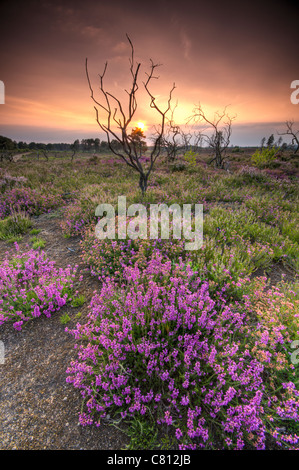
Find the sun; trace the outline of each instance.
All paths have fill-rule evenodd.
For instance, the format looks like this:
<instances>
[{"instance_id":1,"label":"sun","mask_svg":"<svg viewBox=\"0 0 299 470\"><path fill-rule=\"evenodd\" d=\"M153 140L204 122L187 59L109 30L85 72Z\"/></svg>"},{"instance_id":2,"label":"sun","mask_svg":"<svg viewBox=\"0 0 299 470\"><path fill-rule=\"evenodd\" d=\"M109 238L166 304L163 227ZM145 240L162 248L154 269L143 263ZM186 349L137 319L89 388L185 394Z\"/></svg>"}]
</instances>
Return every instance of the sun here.
<instances>
[{"instance_id":1,"label":"sun","mask_svg":"<svg viewBox=\"0 0 299 470\"><path fill-rule=\"evenodd\" d=\"M137 125L137 126L140 130L144 130L145 126L146 125L142 122L138 122Z\"/></svg>"}]
</instances>

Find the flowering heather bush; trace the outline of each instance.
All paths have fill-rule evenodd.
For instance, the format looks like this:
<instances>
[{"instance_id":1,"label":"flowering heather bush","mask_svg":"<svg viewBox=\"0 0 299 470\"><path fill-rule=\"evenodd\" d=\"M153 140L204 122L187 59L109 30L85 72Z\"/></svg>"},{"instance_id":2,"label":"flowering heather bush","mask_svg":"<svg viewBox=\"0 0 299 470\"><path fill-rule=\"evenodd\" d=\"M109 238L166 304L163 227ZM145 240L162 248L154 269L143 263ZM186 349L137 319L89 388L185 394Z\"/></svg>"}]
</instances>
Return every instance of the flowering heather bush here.
<instances>
[{"instance_id":1,"label":"flowering heather bush","mask_svg":"<svg viewBox=\"0 0 299 470\"><path fill-rule=\"evenodd\" d=\"M95 237L95 228L93 225L85 231L81 244L83 260L90 266L92 275L103 277L107 276L116 278L121 277L126 266L131 266L138 265L139 267L146 268L148 262L152 257L161 255L162 259L167 260L177 261L181 258L186 258L188 255L184 248L184 241L172 239L166 240L160 239L136 239L134 240L129 238L112 240L108 239L101 240ZM116 218L116 228L117 226L117 216Z\"/></svg>"},{"instance_id":2,"label":"flowering heather bush","mask_svg":"<svg viewBox=\"0 0 299 470\"><path fill-rule=\"evenodd\" d=\"M62 229L64 236L68 238L69 237L74 236L81 235L85 228L92 223L96 223L95 209L97 205L93 202L88 200L77 200L72 203L64 208L64 216L62 221L60 225Z\"/></svg>"},{"instance_id":3,"label":"flowering heather bush","mask_svg":"<svg viewBox=\"0 0 299 470\"><path fill-rule=\"evenodd\" d=\"M106 202L107 198L107 190L103 185L91 184L85 187L72 203L64 208L64 216L61 223L61 227L65 237L77 236L82 234L89 225L97 222L97 218L95 214L96 207L101 203Z\"/></svg>"},{"instance_id":4,"label":"flowering heather bush","mask_svg":"<svg viewBox=\"0 0 299 470\"><path fill-rule=\"evenodd\" d=\"M288 333L281 323L280 311L284 309L282 298L274 293L265 294L263 286L256 285L254 301L261 306L255 315L251 297L246 297L245 302L233 305L225 300L224 292L220 293L216 302L209 296L209 283L200 281L191 268L181 263L175 266L159 257L150 261L145 269L125 267L126 288L121 290L108 277L99 294L94 296L91 302L88 322L70 331L78 341L78 359L72 362L67 370L67 381L80 390L86 405L78 417L81 425L99 424L108 413L116 418L128 419L140 416L150 420L153 416L157 424L172 430L179 449L222 448L240 449L247 448L265 449L267 437L278 445L294 447L299 439L295 432L284 432L281 424L292 423L298 427L299 393L290 377L294 372L294 367L287 358ZM269 327L265 317L271 314L262 303L265 295L275 310L270 312L275 321Z\"/></svg>"},{"instance_id":5,"label":"flowering heather bush","mask_svg":"<svg viewBox=\"0 0 299 470\"><path fill-rule=\"evenodd\" d=\"M13 321L14 329L21 330L23 323L34 318L38 317L43 314L50 318L52 313L59 310L67 301L72 292L74 279L77 269L77 265L73 268L69 267L65 269L56 268L54 262L47 259L42 251L31 250L24 253L18 253L10 260L7 256L0 266L0 325L8 321Z\"/></svg>"},{"instance_id":6,"label":"flowering heather bush","mask_svg":"<svg viewBox=\"0 0 299 470\"><path fill-rule=\"evenodd\" d=\"M22 176L16 177L9 174L8 172L4 171L5 172L1 175L0 176L0 192L2 192L6 191L19 183L22 183L20 184L27 182L27 178L26 178Z\"/></svg>"},{"instance_id":7,"label":"flowering heather bush","mask_svg":"<svg viewBox=\"0 0 299 470\"><path fill-rule=\"evenodd\" d=\"M64 202L60 194L51 193L46 186L39 190L28 187L15 187L9 190L7 190L2 195L0 192L0 219L4 218L10 215L13 210L24 211L31 215L39 215L49 211L63 204Z\"/></svg>"}]
</instances>

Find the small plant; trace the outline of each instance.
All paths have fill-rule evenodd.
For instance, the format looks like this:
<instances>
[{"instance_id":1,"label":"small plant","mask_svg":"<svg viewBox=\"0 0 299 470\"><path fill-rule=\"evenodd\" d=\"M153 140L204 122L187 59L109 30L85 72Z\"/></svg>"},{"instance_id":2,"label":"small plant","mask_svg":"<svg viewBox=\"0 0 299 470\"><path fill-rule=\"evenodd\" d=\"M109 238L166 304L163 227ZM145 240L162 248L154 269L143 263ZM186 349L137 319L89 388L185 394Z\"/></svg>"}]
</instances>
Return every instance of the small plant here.
<instances>
[{"instance_id":1,"label":"small plant","mask_svg":"<svg viewBox=\"0 0 299 470\"><path fill-rule=\"evenodd\" d=\"M73 307L80 307L84 305L82 304L84 304L86 300L85 296L81 294L77 297L73 298L71 305Z\"/></svg>"},{"instance_id":2,"label":"small plant","mask_svg":"<svg viewBox=\"0 0 299 470\"><path fill-rule=\"evenodd\" d=\"M252 155L251 160L253 164L259 168L265 167L266 166L270 164L276 157L279 150L279 148L275 146L273 147L267 147L260 149L256 150L254 154Z\"/></svg>"},{"instance_id":3,"label":"small plant","mask_svg":"<svg viewBox=\"0 0 299 470\"><path fill-rule=\"evenodd\" d=\"M41 231L41 229L33 229L28 233L31 235L36 235L40 233Z\"/></svg>"},{"instance_id":4,"label":"small plant","mask_svg":"<svg viewBox=\"0 0 299 470\"><path fill-rule=\"evenodd\" d=\"M132 421L128 430L127 433L130 438L130 443L127 445L125 450L149 450L157 448L157 437L158 431L155 423L151 423L144 419L135 417Z\"/></svg>"},{"instance_id":5,"label":"small plant","mask_svg":"<svg viewBox=\"0 0 299 470\"><path fill-rule=\"evenodd\" d=\"M36 250L36 249L43 248L45 247L46 241L43 239L35 236L31 238L30 241L32 244L32 248Z\"/></svg>"},{"instance_id":6,"label":"small plant","mask_svg":"<svg viewBox=\"0 0 299 470\"><path fill-rule=\"evenodd\" d=\"M186 162L187 162L190 167L195 167L196 165L196 155L197 155L194 151L190 150L186 152L183 157Z\"/></svg>"},{"instance_id":7,"label":"small plant","mask_svg":"<svg viewBox=\"0 0 299 470\"><path fill-rule=\"evenodd\" d=\"M13 211L11 215L0 221L0 240L13 241L20 240L21 236L25 234L32 225L32 223L28 215L22 212Z\"/></svg>"},{"instance_id":8,"label":"small plant","mask_svg":"<svg viewBox=\"0 0 299 470\"><path fill-rule=\"evenodd\" d=\"M60 323L63 325L68 324L71 319L67 313L66 313L62 315L61 315L60 319Z\"/></svg>"}]
</instances>

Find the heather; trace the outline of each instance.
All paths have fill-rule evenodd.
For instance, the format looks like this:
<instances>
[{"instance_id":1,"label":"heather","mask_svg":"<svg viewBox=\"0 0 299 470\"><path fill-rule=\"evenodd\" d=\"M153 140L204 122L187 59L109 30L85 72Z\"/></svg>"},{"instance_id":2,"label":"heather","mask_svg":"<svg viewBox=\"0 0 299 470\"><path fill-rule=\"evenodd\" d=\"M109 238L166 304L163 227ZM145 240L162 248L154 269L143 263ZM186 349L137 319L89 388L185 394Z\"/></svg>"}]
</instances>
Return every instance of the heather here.
<instances>
[{"instance_id":1,"label":"heather","mask_svg":"<svg viewBox=\"0 0 299 470\"><path fill-rule=\"evenodd\" d=\"M33 189L29 187L18 187L20 186L7 189L4 193L0 193L0 218L4 218L12 213L13 210L20 211L24 211L30 215L39 215L43 213L48 212L60 206L63 202L61 194L52 191L47 186L37 189Z\"/></svg>"},{"instance_id":2,"label":"heather","mask_svg":"<svg viewBox=\"0 0 299 470\"><path fill-rule=\"evenodd\" d=\"M71 267L64 269L56 267L54 262L49 260L42 251L32 249L25 252L20 252L16 243L16 254L12 257L7 255L0 265L0 292L1 296L0 305L0 325L6 322L13 322L13 327L18 330L21 330L25 322L29 321L42 315L49 317L55 312L61 309L71 297L74 286L74 279L77 270L77 266Z\"/></svg>"},{"instance_id":3,"label":"heather","mask_svg":"<svg viewBox=\"0 0 299 470\"><path fill-rule=\"evenodd\" d=\"M1 264L1 323L10 322L20 330L26 321L61 310L61 325L72 324L68 330L76 341L77 356L71 364L65 364L67 380L82 394L82 410L77 410L80 424L100 426L111 422L132 436L130 449L162 446L175 449L248 449L298 448L298 368L294 343L298 338L299 292L296 280L299 265L298 224L298 187L296 179L290 175L280 178L262 168L252 166L251 155L234 156L231 172L216 170L199 160L192 167L179 158L175 165L185 164L177 172L162 159L151 176L146 194L142 197L138 187L138 178L122 163L108 155L99 154L96 159L84 154L74 159L50 157L48 162L27 157L14 164L7 162L0 189L0 243L24 239L32 245L4 258ZM100 240L95 235L97 205L106 202L116 207L120 195L126 195L128 205L141 202L148 208L150 203L204 204L203 246L197 251L185 251L183 240L117 238ZM55 216L65 251L56 252L71 255L75 249L84 266L86 279L90 274L94 277L80 288L81 296L74 297L74 278L78 267L57 268L41 249L53 249L46 230L52 231L50 216ZM84 290L90 281L96 283L97 289L88 298ZM35 230L35 222L40 214L43 221L46 231ZM280 271L288 274L287 278L278 284L275 274ZM70 310L64 308L69 301Z\"/></svg>"},{"instance_id":4,"label":"heather","mask_svg":"<svg viewBox=\"0 0 299 470\"><path fill-rule=\"evenodd\" d=\"M184 240L171 238L168 240L159 238L155 239L131 239L128 235L123 239L119 239L117 230L118 226L118 219L116 216L116 235L115 239L108 239L100 240L95 235L95 226L93 225L84 232L81 242L82 258L90 267L91 274L101 278L110 277L122 279L126 267L136 265L140 268L146 268L149 261L156 256L160 256L165 260L170 260L174 263L183 258L187 259L190 257L184 249ZM148 234L150 229L148 219ZM130 221L128 219L127 228Z\"/></svg>"},{"instance_id":5,"label":"heather","mask_svg":"<svg viewBox=\"0 0 299 470\"><path fill-rule=\"evenodd\" d=\"M265 449L268 438L278 445L295 446L298 440L296 433L281 431L281 424L290 421L298 423L299 392L296 387L294 367L289 361L288 346L292 328L283 324L281 314L287 314L285 307L286 300L278 290L266 292L262 281L256 287L254 298L246 295L243 301L232 303L227 299L225 289L212 298L209 293L209 282L201 281L191 268L181 263L176 266L157 257L151 260L145 270L128 266L124 271L125 288L120 289L111 278L107 278L99 293L95 294L91 302L88 322L70 331L78 341L78 359L69 366L67 380L80 390L84 401L84 406L79 419L82 425L94 424L99 426L108 414L119 420L130 420L137 416L154 422L176 438L177 447L181 449L220 448L242 449L247 448ZM296 315L291 322L293 327L298 328L298 306L296 302ZM274 308L269 325L267 302Z\"/></svg>"}]
</instances>

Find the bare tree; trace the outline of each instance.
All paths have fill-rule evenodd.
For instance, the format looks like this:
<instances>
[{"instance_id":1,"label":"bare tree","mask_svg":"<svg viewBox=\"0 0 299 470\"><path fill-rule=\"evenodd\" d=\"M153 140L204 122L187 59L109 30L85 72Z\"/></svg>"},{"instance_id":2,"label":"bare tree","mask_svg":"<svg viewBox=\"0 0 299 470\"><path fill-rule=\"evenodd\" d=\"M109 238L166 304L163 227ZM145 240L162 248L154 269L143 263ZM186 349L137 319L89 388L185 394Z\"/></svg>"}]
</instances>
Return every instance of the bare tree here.
<instances>
[{"instance_id":1,"label":"bare tree","mask_svg":"<svg viewBox=\"0 0 299 470\"><path fill-rule=\"evenodd\" d=\"M171 112L171 117L167 121L165 125L165 129L164 134L162 138L162 143L163 149L166 153L166 157L168 162L173 162L176 158L178 154L183 148L182 132L179 125L175 123L174 118L174 113L177 103L175 107Z\"/></svg>"},{"instance_id":2,"label":"bare tree","mask_svg":"<svg viewBox=\"0 0 299 470\"><path fill-rule=\"evenodd\" d=\"M189 150L198 150L198 147L201 146L202 140L202 135L200 131L194 130L186 125L182 126L175 123L174 117L174 113L177 103L175 107L171 112L171 117L167 121L165 127L165 131L163 139L163 148L166 152L168 162L173 162L179 154L183 154Z\"/></svg>"},{"instance_id":3,"label":"bare tree","mask_svg":"<svg viewBox=\"0 0 299 470\"><path fill-rule=\"evenodd\" d=\"M278 135L290 135L292 138L292 145L296 145L296 147L294 153L295 154L298 152L299 148L299 140L298 138L299 130L297 131L293 130L294 121L292 120L288 120L290 121L286 121L286 131L281 133L278 133Z\"/></svg>"},{"instance_id":4,"label":"bare tree","mask_svg":"<svg viewBox=\"0 0 299 470\"><path fill-rule=\"evenodd\" d=\"M49 150L45 147L47 146L43 146L40 150L43 155L48 162L49 159Z\"/></svg>"},{"instance_id":5,"label":"bare tree","mask_svg":"<svg viewBox=\"0 0 299 470\"><path fill-rule=\"evenodd\" d=\"M163 141L166 115L170 109L170 105L175 84L170 91L167 104L164 111L156 104L156 99L150 90L150 85L153 80L158 78L155 74L156 68L161 64L156 64L150 59L151 64L149 73L146 73L147 78L143 83L145 89L150 98L150 107L156 110L160 116L160 123L158 132L154 140L150 155L150 161L146 169L142 164L140 156L140 145L136 139L132 139L128 128L137 110L137 102L136 93L139 88L138 82L141 63L135 62L134 55L134 47L128 35L127 36L131 49L130 65L131 81L131 88L129 91L125 90L128 95L128 108L126 112L120 100L109 92L104 89L104 78L107 68L107 61L105 64L103 74L99 75L100 81L100 90L103 100L102 104L95 98L88 71L88 61L86 58L86 73L92 99L95 104L94 108L96 112L96 120L101 129L105 132L110 150L139 174L139 185L143 195L145 194L147 188L149 176L154 167L156 161L160 154ZM103 111L106 117L105 122L100 117L99 110ZM119 145L111 145L112 140L116 141ZM113 125L117 130L114 130Z\"/></svg>"},{"instance_id":6,"label":"bare tree","mask_svg":"<svg viewBox=\"0 0 299 470\"><path fill-rule=\"evenodd\" d=\"M208 118L201 105L200 104L193 110L194 114L189 118L188 122L202 123L207 125L209 130L211 128L211 134L206 134L202 133L202 137L210 148L212 148L214 156L210 162L210 164L214 162L217 168L224 168L225 161L227 157L226 152L229 145L232 131L232 121L236 118L229 115L226 110L227 105L221 113L218 110L214 115L213 120Z\"/></svg>"}]
</instances>

